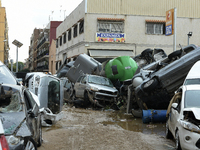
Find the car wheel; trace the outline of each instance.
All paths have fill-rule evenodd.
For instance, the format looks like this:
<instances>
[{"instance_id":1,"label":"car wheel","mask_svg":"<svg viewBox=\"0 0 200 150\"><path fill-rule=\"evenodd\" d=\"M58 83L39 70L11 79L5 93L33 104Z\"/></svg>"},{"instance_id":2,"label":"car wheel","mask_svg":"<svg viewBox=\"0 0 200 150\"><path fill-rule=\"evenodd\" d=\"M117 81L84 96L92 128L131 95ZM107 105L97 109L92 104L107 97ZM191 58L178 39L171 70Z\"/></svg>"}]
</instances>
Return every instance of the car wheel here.
<instances>
[{"instance_id":1,"label":"car wheel","mask_svg":"<svg viewBox=\"0 0 200 150\"><path fill-rule=\"evenodd\" d=\"M150 80L143 85L143 89L145 92L152 91L158 84L158 80L155 78L154 78Z\"/></svg>"},{"instance_id":2,"label":"car wheel","mask_svg":"<svg viewBox=\"0 0 200 150\"><path fill-rule=\"evenodd\" d=\"M181 150L181 148L180 143L178 129L175 134L175 149L177 150Z\"/></svg>"},{"instance_id":3,"label":"car wheel","mask_svg":"<svg viewBox=\"0 0 200 150\"><path fill-rule=\"evenodd\" d=\"M180 57L182 52L181 50L176 50L178 51L175 51L168 55L169 60L171 60L176 57Z\"/></svg>"},{"instance_id":4,"label":"car wheel","mask_svg":"<svg viewBox=\"0 0 200 150\"><path fill-rule=\"evenodd\" d=\"M39 133L39 137L38 141L37 146L40 147L42 143L42 129L41 124L40 122Z\"/></svg>"},{"instance_id":5,"label":"car wheel","mask_svg":"<svg viewBox=\"0 0 200 150\"><path fill-rule=\"evenodd\" d=\"M170 130L169 131L169 127L168 120L166 122L166 138L168 139L172 139L173 137L173 136Z\"/></svg>"},{"instance_id":6,"label":"car wheel","mask_svg":"<svg viewBox=\"0 0 200 150\"><path fill-rule=\"evenodd\" d=\"M25 146L24 150L37 150L36 142L30 137L26 143Z\"/></svg>"}]
</instances>

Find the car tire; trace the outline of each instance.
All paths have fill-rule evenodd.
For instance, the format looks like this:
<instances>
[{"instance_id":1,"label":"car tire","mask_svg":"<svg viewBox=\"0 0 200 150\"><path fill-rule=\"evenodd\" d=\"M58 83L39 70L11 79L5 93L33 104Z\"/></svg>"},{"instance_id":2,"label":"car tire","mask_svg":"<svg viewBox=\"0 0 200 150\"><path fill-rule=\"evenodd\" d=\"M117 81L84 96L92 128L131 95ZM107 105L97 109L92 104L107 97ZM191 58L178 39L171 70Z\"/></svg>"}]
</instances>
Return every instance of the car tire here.
<instances>
[{"instance_id":1,"label":"car tire","mask_svg":"<svg viewBox=\"0 0 200 150\"><path fill-rule=\"evenodd\" d=\"M145 49L141 54L142 56L146 56L148 54L149 56L149 52L151 55L153 51L152 49Z\"/></svg>"},{"instance_id":2,"label":"car tire","mask_svg":"<svg viewBox=\"0 0 200 150\"><path fill-rule=\"evenodd\" d=\"M176 50L178 51L175 51L168 55L169 60L171 60L175 57L180 57L182 53L182 51L180 50Z\"/></svg>"},{"instance_id":3,"label":"car tire","mask_svg":"<svg viewBox=\"0 0 200 150\"><path fill-rule=\"evenodd\" d=\"M155 78L153 78L144 84L143 85L143 91L148 92L154 90L154 89L158 84L158 80ZM151 81L151 82L150 83L150 81ZM147 84L148 83L150 84Z\"/></svg>"},{"instance_id":4,"label":"car tire","mask_svg":"<svg viewBox=\"0 0 200 150\"><path fill-rule=\"evenodd\" d=\"M166 138L169 139L173 139L173 136L170 130L169 129L168 120L167 118L166 125Z\"/></svg>"},{"instance_id":5,"label":"car tire","mask_svg":"<svg viewBox=\"0 0 200 150\"><path fill-rule=\"evenodd\" d=\"M42 129L41 124L40 122L39 133L39 138L37 143L37 147L40 147L42 144Z\"/></svg>"},{"instance_id":6,"label":"car tire","mask_svg":"<svg viewBox=\"0 0 200 150\"><path fill-rule=\"evenodd\" d=\"M37 150L37 145L35 141L34 142L33 138L30 137L25 143L24 150Z\"/></svg>"},{"instance_id":7,"label":"car tire","mask_svg":"<svg viewBox=\"0 0 200 150\"><path fill-rule=\"evenodd\" d=\"M178 129L175 134L175 149L177 150L181 150L181 148L180 143Z\"/></svg>"}]
</instances>

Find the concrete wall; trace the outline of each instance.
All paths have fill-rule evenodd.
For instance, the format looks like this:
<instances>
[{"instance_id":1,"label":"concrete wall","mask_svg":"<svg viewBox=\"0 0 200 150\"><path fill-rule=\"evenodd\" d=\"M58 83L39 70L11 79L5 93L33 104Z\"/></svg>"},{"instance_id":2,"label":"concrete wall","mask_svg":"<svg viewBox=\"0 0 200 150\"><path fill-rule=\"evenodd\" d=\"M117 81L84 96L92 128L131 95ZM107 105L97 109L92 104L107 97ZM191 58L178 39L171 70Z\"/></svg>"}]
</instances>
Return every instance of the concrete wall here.
<instances>
[{"instance_id":1,"label":"concrete wall","mask_svg":"<svg viewBox=\"0 0 200 150\"><path fill-rule=\"evenodd\" d=\"M200 11L199 7L200 5L200 1L198 0L141 0L91 0L86 0L87 4L87 13L111 14L119 14L147 16L164 16L166 15L166 11L172 9L176 7L177 9L177 16L180 17L195 18L199 18L200 16Z\"/></svg>"}]
</instances>

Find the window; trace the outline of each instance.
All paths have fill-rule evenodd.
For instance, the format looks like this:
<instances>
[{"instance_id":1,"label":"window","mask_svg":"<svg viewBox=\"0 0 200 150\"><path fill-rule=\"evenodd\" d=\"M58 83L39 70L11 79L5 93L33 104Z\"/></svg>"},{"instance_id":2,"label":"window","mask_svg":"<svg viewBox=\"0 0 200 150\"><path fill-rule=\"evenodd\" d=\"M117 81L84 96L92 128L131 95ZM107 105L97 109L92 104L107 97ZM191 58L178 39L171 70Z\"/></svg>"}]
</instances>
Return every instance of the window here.
<instances>
[{"instance_id":1,"label":"window","mask_svg":"<svg viewBox=\"0 0 200 150\"><path fill-rule=\"evenodd\" d=\"M63 41L64 39L63 43L66 43L66 34L65 32L63 38L64 38Z\"/></svg>"},{"instance_id":2,"label":"window","mask_svg":"<svg viewBox=\"0 0 200 150\"><path fill-rule=\"evenodd\" d=\"M69 29L68 32L68 41L72 40L71 39L71 29Z\"/></svg>"},{"instance_id":3,"label":"window","mask_svg":"<svg viewBox=\"0 0 200 150\"><path fill-rule=\"evenodd\" d=\"M73 31L73 36L74 38L77 37L77 25L75 25Z\"/></svg>"},{"instance_id":4,"label":"window","mask_svg":"<svg viewBox=\"0 0 200 150\"><path fill-rule=\"evenodd\" d=\"M62 35L60 38L60 47L62 44Z\"/></svg>"},{"instance_id":5,"label":"window","mask_svg":"<svg viewBox=\"0 0 200 150\"><path fill-rule=\"evenodd\" d=\"M149 34L165 34L165 24L163 23L154 23L150 22L148 23L147 21L146 26L146 33Z\"/></svg>"},{"instance_id":6,"label":"window","mask_svg":"<svg viewBox=\"0 0 200 150\"><path fill-rule=\"evenodd\" d=\"M83 33L84 31L84 20L82 20L79 25L79 34Z\"/></svg>"},{"instance_id":7,"label":"window","mask_svg":"<svg viewBox=\"0 0 200 150\"><path fill-rule=\"evenodd\" d=\"M119 33L123 33L124 31L124 23L122 22L109 22L99 21L98 24L98 32L106 32Z\"/></svg>"},{"instance_id":8,"label":"window","mask_svg":"<svg viewBox=\"0 0 200 150\"><path fill-rule=\"evenodd\" d=\"M58 39L56 39L56 48L58 48Z\"/></svg>"}]
</instances>

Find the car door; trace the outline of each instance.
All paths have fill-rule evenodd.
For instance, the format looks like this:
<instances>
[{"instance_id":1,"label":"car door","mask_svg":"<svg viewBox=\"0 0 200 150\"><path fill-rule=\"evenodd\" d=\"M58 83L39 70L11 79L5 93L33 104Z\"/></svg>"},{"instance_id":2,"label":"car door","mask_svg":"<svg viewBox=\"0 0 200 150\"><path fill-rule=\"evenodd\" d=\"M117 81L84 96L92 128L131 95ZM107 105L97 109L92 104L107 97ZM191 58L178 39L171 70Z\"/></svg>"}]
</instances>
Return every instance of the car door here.
<instances>
[{"instance_id":1,"label":"car door","mask_svg":"<svg viewBox=\"0 0 200 150\"><path fill-rule=\"evenodd\" d=\"M180 117L181 107L181 99L182 98L178 97L175 99L175 103L177 103L177 107L176 108L172 107L171 106L171 111L170 118L171 126L170 124L171 128L170 126L172 132L175 133L176 127Z\"/></svg>"},{"instance_id":2,"label":"car door","mask_svg":"<svg viewBox=\"0 0 200 150\"><path fill-rule=\"evenodd\" d=\"M39 107L33 98L30 92L29 92L26 88L23 92L24 99L26 107L26 120L29 126L34 139L36 140L36 139L39 135L38 136L40 125L40 119L41 119L39 111Z\"/></svg>"},{"instance_id":3,"label":"car door","mask_svg":"<svg viewBox=\"0 0 200 150\"><path fill-rule=\"evenodd\" d=\"M74 86L75 94L76 97L80 97L81 96L80 91L81 90L80 87L80 83L81 81L84 76L80 76Z\"/></svg>"},{"instance_id":4,"label":"car door","mask_svg":"<svg viewBox=\"0 0 200 150\"><path fill-rule=\"evenodd\" d=\"M69 80L66 80L63 87L64 89L64 97L66 100L70 100L71 95L73 91L72 92L71 83Z\"/></svg>"},{"instance_id":5,"label":"car door","mask_svg":"<svg viewBox=\"0 0 200 150\"><path fill-rule=\"evenodd\" d=\"M78 88L79 88L79 93L81 98L84 98L84 94L86 87L87 80L87 76L84 76L81 81Z\"/></svg>"}]
</instances>

